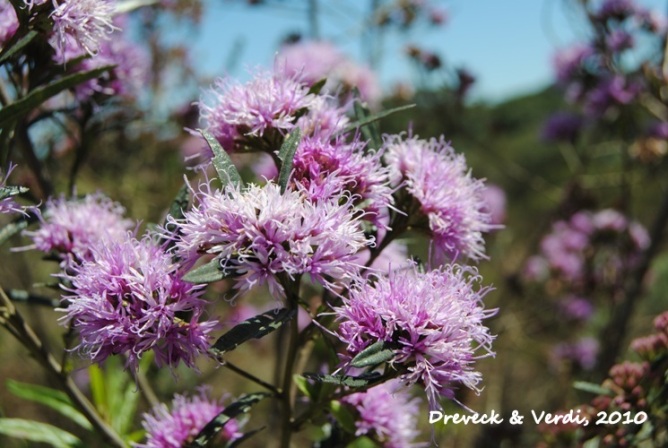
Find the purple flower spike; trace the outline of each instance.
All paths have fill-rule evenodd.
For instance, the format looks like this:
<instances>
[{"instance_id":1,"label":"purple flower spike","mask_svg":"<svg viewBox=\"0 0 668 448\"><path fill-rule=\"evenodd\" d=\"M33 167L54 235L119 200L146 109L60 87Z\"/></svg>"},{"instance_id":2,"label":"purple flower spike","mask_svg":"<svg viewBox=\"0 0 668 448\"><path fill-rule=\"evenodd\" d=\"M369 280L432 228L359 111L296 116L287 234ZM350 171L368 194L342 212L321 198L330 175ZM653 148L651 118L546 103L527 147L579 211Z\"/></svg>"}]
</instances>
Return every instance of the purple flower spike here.
<instances>
[{"instance_id":1,"label":"purple flower spike","mask_svg":"<svg viewBox=\"0 0 668 448\"><path fill-rule=\"evenodd\" d=\"M147 439L145 443L139 444L134 444L134 448L180 448L189 444L204 427L225 408L220 401L214 401L208 398L207 388L201 388L198 395L188 398L183 395L175 395L171 405L171 411L164 403L158 405L149 413L144 414L143 425L147 432ZM242 436L238 422L233 419L226 423L216 440L220 442L230 442Z\"/></svg>"},{"instance_id":2,"label":"purple flower spike","mask_svg":"<svg viewBox=\"0 0 668 448\"><path fill-rule=\"evenodd\" d=\"M238 150L237 140L247 137L260 137L269 130L275 130L284 135L294 128L298 113L312 106L315 96L308 93L308 87L295 77L289 77L279 73L260 73L255 75L253 79L245 84L240 84L230 79L218 79L210 92L211 100L208 104L204 99L199 104L201 111L201 117L207 128L220 142L227 151Z\"/></svg>"},{"instance_id":3,"label":"purple flower spike","mask_svg":"<svg viewBox=\"0 0 668 448\"><path fill-rule=\"evenodd\" d=\"M402 372L400 378L406 384L418 383L425 388L431 409L438 408L438 396L453 398L453 388L460 383L478 392L477 384L481 381L481 374L473 370L473 362L482 356L493 355L491 345L494 338L482 323L483 319L490 317L497 311L483 309L482 298L490 288L475 288L481 279L475 268L452 265L446 265L438 269L424 274L415 267L391 272L386 276L379 276L374 283L362 281L350 288L350 297L344 300L343 306L335 309L340 325L338 330L340 339L347 344L347 350L353 356L379 340L394 344L395 356L391 364ZM476 354L480 350L484 351L482 355Z\"/></svg>"},{"instance_id":4,"label":"purple flower spike","mask_svg":"<svg viewBox=\"0 0 668 448\"><path fill-rule=\"evenodd\" d=\"M80 48L91 55L95 55L99 50L101 40L107 40L112 32L118 29L113 25L113 17L116 6L114 1L110 0L53 0L54 10L50 16L54 23L53 29L58 39L58 46L63 49L68 35L73 36Z\"/></svg>"},{"instance_id":5,"label":"purple flower spike","mask_svg":"<svg viewBox=\"0 0 668 448\"><path fill-rule=\"evenodd\" d=\"M352 394L342 399L343 402L353 407L359 416L355 421L356 431L355 436L368 436L372 438L385 448L415 448L427 445L416 443L412 442L420 433L417 429L417 417L419 413L419 400L412 398L408 392L401 389L401 385L398 381L394 380L374 387L365 392Z\"/></svg>"},{"instance_id":6,"label":"purple flower spike","mask_svg":"<svg viewBox=\"0 0 668 448\"><path fill-rule=\"evenodd\" d=\"M77 348L94 362L102 362L109 356L124 353L127 357L127 367L135 369L143 353L153 349L158 366L168 365L174 369L181 361L193 368L196 354L206 353L209 347L209 334L218 325L212 321L198 322L204 311L205 300L200 299L203 287L184 282L170 255L147 239L139 241L128 235L124 241L110 241L93 244L91 248L92 259L71 267L72 274L62 274L71 284L62 321L71 322L80 335L81 341Z\"/></svg>"},{"instance_id":7,"label":"purple flower spike","mask_svg":"<svg viewBox=\"0 0 668 448\"><path fill-rule=\"evenodd\" d=\"M47 253L57 253L63 260L63 265L68 265L92 259L91 247L100 241L119 240L124 240L128 231L133 225L132 221L122 218L125 210L120 204L112 201L101 193L88 195L80 200L75 199L67 200L63 197L49 200L41 218L41 226L38 230L23 232L33 240L33 245L26 248L35 249Z\"/></svg>"},{"instance_id":8,"label":"purple flower spike","mask_svg":"<svg viewBox=\"0 0 668 448\"><path fill-rule=\"evenodd\" d=\"M284 273L291 277L307 273L313 280L326 286L331 286L330 278L340 280L356 275L358 268L355 255L369 244L360 227L359 216L353 217L352 200L349 196L341 194L331 199L316 202L309 200L305 192L289 190L282 194L278 185L271 182L263 186L252 185L244 191L229 186L225 191L212 190L205 184L195 195L195 207L185 214L184 222L172 222L179 228L180 236L176 244L177 254L190 266L203 254L214 254L224 268L231 270L238 276L237 285L241 292L249 291L255 285L267 283L274 298L283 296L284 292L276 278L276 274Z\"/></svg>"},{"instance_id":9,"label":"purple flower spike","mask_svg":"<svg viewBox=\"0 0 668 448\"><path fill-rule=\"evenodd\" d=\"M485 258L483 233L494 229L484 196L484 183L472 177L463 155L455 153L453 149L444 139L422 140L414 137L404 140L398 135L386 137L384 148L386 162L390 165L392 181L396 186L404 182L409 193L419 202L421 211L428 219L428 226L436 248L440 254L454 260L459 254L477 260Z\"/></svg>"}]
</instances>

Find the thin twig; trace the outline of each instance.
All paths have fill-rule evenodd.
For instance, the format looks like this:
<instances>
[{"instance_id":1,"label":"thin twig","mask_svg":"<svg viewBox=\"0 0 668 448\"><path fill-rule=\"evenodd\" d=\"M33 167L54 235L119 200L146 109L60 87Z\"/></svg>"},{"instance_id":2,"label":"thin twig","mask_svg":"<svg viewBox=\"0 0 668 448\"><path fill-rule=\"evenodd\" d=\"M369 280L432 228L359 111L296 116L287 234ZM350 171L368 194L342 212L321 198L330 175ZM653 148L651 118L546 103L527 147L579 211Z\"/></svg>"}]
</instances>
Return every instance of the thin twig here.
<instances>
[{"instance_id":1,"label":"thin twig","mask_svg":"<svg viewBox=\"0 0 668 448\"><path fill-rule=\"evenodd\" d=\"M244 378L257 384L267 389L272 392L275 396L279 397L282 395L282 391L274 386L264 381L249 373L237 366L227 360L221 365L236 373Z\"/></svg>"}]
</instances>

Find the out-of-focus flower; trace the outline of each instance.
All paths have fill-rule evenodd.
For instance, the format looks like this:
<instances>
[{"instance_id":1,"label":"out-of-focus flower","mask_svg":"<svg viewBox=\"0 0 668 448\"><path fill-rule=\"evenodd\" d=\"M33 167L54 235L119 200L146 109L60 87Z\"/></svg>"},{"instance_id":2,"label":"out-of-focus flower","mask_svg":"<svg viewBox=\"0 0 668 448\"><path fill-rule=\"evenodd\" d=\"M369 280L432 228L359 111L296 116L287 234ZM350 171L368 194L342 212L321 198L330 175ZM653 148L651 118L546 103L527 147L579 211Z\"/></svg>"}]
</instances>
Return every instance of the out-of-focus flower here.
<instances>
[{"instance_id":1,"label":"out-of-focus flower","mask_svg":"<svg viewBox=\"0 0 668 448\"><path fill-rule=\"evenodd\" d=\"M270 130L284 135L294 128L299 114L310 108L314 102L315 95L308 94L308 87L295 76L286 75L279 70L272 73L257 73L254 78L245 84L238 83L231 79L217 79L210 91L211 101L201 100L199 104L202 118L208 131L212 133L227 151L235 151L243 148L246 139L253 137L261 137Z\"/></svg>"},{"instance_id":2,"label":"out-of-focus flower","mask_svg":"<svg viewBox=\"0 0 668 448\"><path fill-rule=\"evenodd\" d=\"M604 21L610 19L623 20L635 14L638 8L634 0L604 0L594 15L599 20Z\"/></svg>"},{"instance_id":3,"label":"out-of-focus flower","mask_svg":"<svg viewBox=\"0 0 668 448\"><path fill-rule=\"evenodd\" d=\"M571 361L577 363L583 370L591 370L595 367L599 349L599 342L594 338L588 337L584 337L573 343L560 343L554 346L552 350L551 356L554 363L566 361Z\"/></svg>"},{"instance_id":4,"label":"out-of-focus flower","mask_svg":"<svg viewBox=\"0 0 668 448\"><path fill-rule=\"evenodd\" d=\"M506 204L507 200L506 195L503 189L496 185L491 184L487 184L483 190L484 209L490 216L490 225L499 226L506 220Z\"/></svg>"},{"instance_id":5,"label":"out-of-focus flower","mask_svg":"<svg viewBox=\"0 0 668 448\"><path fill-rule=\"evenodd\" d=\"M321 41L306 41L283 46L277 57L277 63L279 67L284 68L287 74L301 77L307 84L312 85L327 77L327 83L324 91L333 94L341 87L346 93L354 88L358 88L362 100L369 102L373 106L377 105L382 97L382 93L379 82L374 72L368 67L355 62L342 53L332 43Z\"/></svg>"},{"instance_id":6,"label":"out-of-focus flower","mask_svg":"<svg viewBox=\"0 0 668 448\"><path fill-rule=\"evenodd\" d=\"M606 37L606 46L613 52L621 52L625 50L631 49L635 44L634 36L627 31L620 29L615 29L609 33Z\"/></svg>"},{"instance_id":7,"label":"out-of-focus flower","mask_svg":"<svg viewBox=\"0 0 668 448\"><path fill-rule=\"evenodd\" d=\"M557 79L559 83L566 84L572 81L580 75L583 69L585 60L596 53L591 46L583 44L578 44L567 48L559 50L554 57L553 64Z\"/></svg>"},{"instance_id":8,"label":"out-of-focus flower","mask_svg":"<svg viewBox=\"0 0 668 448\"><path fill-rule=\"evenodd\" d=\"M330 200L310 201L303 190L288 190L282 194L278 185L270 182L263 187L252 185L244 191L228 186L225 191L211 190L207 183L200 187L200 191L195 193L195 207L186 213L184 221L169 223L179 228L180 236L176 244L177 252L190 266L204 253L214 254L223 268L238 276L237 285L242 293L259 284L267 283L274 297L284 296L284 292L276 277L280 272L292 277L306 273L316 282L329 286L332 278L341 281L357 273L358 265L354 262L355 254L370 243L363 234L358 217L352 215L352 197L343 194Z\"/></svg>"},{"instance_id":9,"label":"out-of-focus flower","mask_svg":"<svg viewBox=\"0 0 668 448\"><path fill-rule=\"evenodd\" d=\"M463 155L455 153L453 149L442 137L439 139L423 140L413 137L405 139L400 134L386 137L384 145L384 157L391 170L391 180L395 186L404 183L408 191L419 203L421 213L429 219L427 225L436 248L445 256L454 259L460 254L476 260L484 258L484 240L482 234L496 228L490 223L491 218L486 209L483 195L484 183L480 180L473 178Z\"/></svg>"},{"instance_id":10,"label":"out-of-focus flower","mask_svg":"<svg viewBox=\"0 0 668 448\"><path fill-rule=\"evenodd\" d=\"M132 221L122 218L125 210L122 206L100 193L88 195L81 199L74 199L68 200L63 197L48 199L44 213L40 216L41 224L39 230L23 232L33 240L33 244L25 249L35 249L47 253L55 253L63 260L62 264L64 267L84 261L92 260L91 246L106 241L125 240L128 231L133 225Z\"/></svg>"},{"instance_id":11,"label":"out-of-focus flower","mask_svg":"<svg viewBox=\"0 0 668 448\"><path fill-rule=\"evenodd\" d=\"M200 388L198 394L189 398L183 395L176 394L170 407L163 403L155 406L151 412L144 414L142 425L148 433L145 443L134 444L134 448L181 448L191 442L206 425L225 409L220 400L216 401L212 400L208 397L209 393L206 388ZM227 422L215 440L222 442L229 442L243 436L239 429L239 423L233 418Z\"/></svg>"},{"instance_id":12,"label":"out-of-focus flower","mask_svg":"<svg viewBox=\"0 0 668 448\"><path fill-rule=\"evenodd\" d=\"M6 43L14 36L19 26L19 24L14 7L8 0L0 0L0 48L3 48Z\"/></svg>"},{"instance_id":13,"label":"out-of-focus flower","mask_svg":"<svg viewBox=\"0 0 668 448\"><path fill-rule=\"evenodd\" d=\"M340 323L338 331L339 336L347 345L348 352L353 356L377 341L384 341L393 347L395 356L390 364L401 371L399 379L406 384L418 383L425 388L431 409L438 407L438 396L452 398L454 389L459 383L476 391L482 375L472 369L474 361L480 357L492 354L491 345L493 338L481 321L495 314L495 310L483 310L482 298L490 288L474 288L481 280L475 268L446 265L439 269L424 273L415 268L396 270L385 276L376 277L375 282L361 281L351 287L349 297L343 299L343 306L334 309Z\"/></svg>"},{"instance_id":14,"label":"out-of-focus flower","mask_svg":"<svg viewBox=\"0 0 668 448\"><path fill-rule=\"evenodd\" d=\"M356 436L368 436L385 448L416 448L426 445L413 442L420 433L417 429L417 417L419 413L419 400L411 397L409 393L402 389L398 381L394 380L371 388L365 392L352 394L343 398L342 402L350 406L358 416L355 420Z\"/></svg>"},{"instance_id":15,"label":"out-of-focus flower","mask_svg":"<svg viewBox=\"0 0 668 448\"><path fill-rule=\"evenodd\" d=\"M641 86L638 82L627 79L619 74L611 77L601 79L595 87L586 93L584 100L584 109L586 113L596 116L603 115L611 107L630 104L637 96L641 90Z\"/></svg>"},{"instance_id":16,"label":"out-of-focus flower","mask_svg":"<svg viewBox=\"0 0 668 448\"><path fill-rule=\"evenodd\" d=\"M80 101L89 100L94 94L101 94L111 96L135 97L141 93L149 78L150 66L149 54L140 46L130 41L124 35L120 35L111 40L107 40L100 42L97 52L73 65L71 61L79 59L86 54L77 45L72 37L66 35L64 47L56 49L55 60L64 65L70 72L87 71L110 65L114 66L111 70L96 78L77 85L74 89L76 98Z\"/></svg>"},{"instance_id":17,"label":"out-of-focus flower","mask_svg":"<svg viewBox=\"0 0 668 448\"><path fill-rule=\"evenodd\" d=\"M584 298L571 295L560 300L558 304L559 310L566 318L579 321L586 321L591 317L594 311L594 307L590 301Z\"/></svg>"},{"instance_id":18,"label":"out-of-focus flower","mask_svg":"<svg viewBox=\"0 0 668 448\"><path fill-rule=\"evenodd\" d=\"M541 132L541 136L544 141L553 142L558 142L563 141L573 143L577 138L580 133L584 123L583 118L578 114L567 112L556 112L549 117L544 124Z\"/></svg>"},{"instance_id":19,"label":"out-of-focus flower","mask_svg":"<svg viewBox=\"0 0 668 448\"><path fill-rule=\"evenodd\" d=\"M208 352L210 333L218 324L213 321L198 321L202 316L206 302L200 298L203 291L201 285L194 285L183 281L178 266L173 263L171 255L166 253L149 239L137 240L128 235L124 240L100 241L89 245L90 259L71 267L70 273L61 275L72 284L66 288L70 294L65 296L68 305L63 311L67 314L61 320L66 323L71 323L80 336L81 341L77 348L94 362L102 362L110 356L123 353L127 356L127 368L136 369L139 360L145 352L154 351L157 365L175 367L181 362L192 368L197 354Z\"/></svg>"},{"instance_id":20,"label":"out-of-focus flower","mask_svg":"<svg viewBox=\"0 0 668 448\"><path fill-rule=\"evenodd\" d=\"M54 9L50 16L54 23L53 30L57 38L57 45L63 52L66 44L66 36L72 36L82 50L93 56L100 50L101 41L109 39L112 32L118 29L113 25L113 20L116 4L114 0L53 0Z\"/></svg>"}]
</instances>

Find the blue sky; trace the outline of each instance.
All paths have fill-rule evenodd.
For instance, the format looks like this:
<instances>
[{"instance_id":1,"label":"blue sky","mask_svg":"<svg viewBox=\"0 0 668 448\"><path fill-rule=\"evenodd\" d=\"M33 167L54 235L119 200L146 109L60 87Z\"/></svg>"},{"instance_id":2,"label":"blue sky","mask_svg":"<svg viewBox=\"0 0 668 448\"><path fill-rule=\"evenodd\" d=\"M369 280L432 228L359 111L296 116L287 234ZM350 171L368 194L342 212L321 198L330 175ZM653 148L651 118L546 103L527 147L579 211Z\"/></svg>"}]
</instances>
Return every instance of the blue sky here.
<instances>
[{"instance_id":1,"label":"blue sky","mask_svg":"<svg viewBox=\"0 0 668 448\"><path fill-rule=\"evenodd\" d=\"M436 52L452 65L466 68L479 78L474 91L474 97L492 100L500 100L514 95L533 91L547 85L552 79L551 56L557 48L573 43L585 35L585 28L568 6L577 0L445 0L440 3L449 13L448 23L441 28L423 27L407 35L395 34L385 39L383 62L379 69L383 85L388 89L397 81L410 78L414 73L402 51L406 43L417 43L422 47ZM279 6L247 7L241 1L209 0L203 22L196 34L187 36L195 41L195 57L207 75L223 75L236 43L239 49L236 68L229 74L244 78L247 67L271 65L278 44L283 36L292 31L309 32L304 0L286 0L269 2ZM369 1L341 0L320 0L322 14L319 21L322 37L333 39L345 52L358 59L363 59L363 42L359 18ZM636 0L638 4L668 12L667 0Z\"/></svg>"}]
</instances>

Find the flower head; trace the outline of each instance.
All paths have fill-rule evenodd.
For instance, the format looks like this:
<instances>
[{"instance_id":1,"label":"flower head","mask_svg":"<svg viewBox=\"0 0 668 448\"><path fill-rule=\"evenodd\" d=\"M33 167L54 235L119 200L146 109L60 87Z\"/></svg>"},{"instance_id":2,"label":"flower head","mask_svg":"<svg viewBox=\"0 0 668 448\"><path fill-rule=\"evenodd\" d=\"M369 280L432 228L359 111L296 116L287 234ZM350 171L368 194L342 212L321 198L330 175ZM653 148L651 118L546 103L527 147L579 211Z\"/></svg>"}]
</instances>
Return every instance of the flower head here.
<instances>
[{"instance_id":1,"label":"flower head","mask_svg":"<svg viewBox=\"0 0 668 448\"><path fill-rule=\"evenodd\" d=\"M549 117L545 122L542 129L541 136L544 141L551 142L557 142L561 141L572 142L576 140L582 129L584 124L584 120L580 115L568 112L556 112Z\"/></svg>"},{"instance_id":2,"label":"flower head","mask_svg":"<svg viewBox=\"0 0 668 448\"><path fill-rule=\"evenodd\" d=\"M68 35L73 37L81 49L92 55L98 52L101 40L109 39L109 34L118 29L113 25L113 16L116 6L114 0L52 0L54 7L51 17L54 23L53 30L57 37L57 45L63 50Z\"/></svg>"},{"instance_id":3,"label":"flower head","mask_svg":"<svg viewBox=\"0 0 668 448\"><path fill-rule=\"evenodd\" d=\"M90 245L91 259L71 267L72 273L61 275L72 283L68 289L66 315L61 320L72 323L82 339L77 348L96 362L102 362L109 356L122 353L126 355L128 367L135 369L139 360L144 353L150 350L154 351L158 365L176 367L180 361L193 368L197 353L207 353L209 346L209 334L217 325L212 321L199 322L205 303L200 297L202 293L201 285L193 285L182 280L180 272L171 257L149 239L137 240L128 235L124 240L103 241Z\"/></svg>"},{"instance_id":4,"label":"flower head","mask_svg":"<svg viewBox=\"0 0 668 448\"><path fill-rule=\"evenodd\" d=\"M220 400L216 401L212 400L208 397L207 389L201 388L198 394L189 398L183 395L175 395L171 405L171 410L164 404L159 404L149 413L144 414L143 425L147 432L147 439L145 443L135 444L135 448L180 448L191 442L206 425L225 409ZM238 438L242 435L239 431L239 423L233 419L225 424L219 436L220 442L228 442Z\"/></svg>"},{"instance_id":5,"label":"flower head","mask_svg":"<svg viewBox=\"0 0 668 448\"><path fill-rule=\"evenodd\" d=\"M378 442L383 448L407 448L423 446L425 445L412 442L419 434L417 428L417 417L419 413L419 400L412 398L408 392L401 389L401 385L396 380L381 384L361 393L354 393L343 398L342 402L352 407L359 417L355 420L356 436L367 436Z\"/></svg>"},{"instance_id":6,"label":"flower head","mask_svg":"<svg viewBox=\"0 0 668 448\"><path fill-rule=\"evenodd\" d=\"M312 200L330 199L345 192L351 195L355 203L360 205L365 211L369 220L377 222L383 209L392 202L392 192L389 186L388 170L382 166L379 152L364 152L364 143L358 140L348 143L340 139L332 140L324 140L317 138L306 138L301 141L294 158L292 181L304 189Z\"/></svg>"},{"instance_id":7,"label":"flower head","mask_svg":"<svg viewBox=\"0 0 668 448\"><path fill-rule=\"evenodd\" d=\"M75 263L92 259L91 247L101 241L124 240L128 230L133 225L131 221L123 218L125 210L122 206L100 193L85 196L80 200L76 199L68 200L63 197L49 200L41 218L41 226L38 230L23 232L33 240L33 245L28 247L47 253L56 252L62 259L64 265Z\"/></svg>"},{"instance_id":8,"label":"flower head","mask_svg":"<svg viewBox=\"0 0 668 448\"><path fill-rule=\"evenodd\" d=\"M446 265L439 269L424 273L415 268L392 271L386 276L377 277L374 283L363 281L352 287L342 306L334 309L339 321L339 336L347 345L348 353L355 355L377 341L384 341L393 345L395 354L392 365L401 372L400 379L407 384L419 383L425 388L431 408L437 407L437 396L453 397L453 388L460 383L476 391L482 375L473 370L473 363L480 356L475 353L480 349L490 355L493 337L481 322L496 312L483 309L482 298L490 288L474 288L480 279L475 268Z\"/></svg>"},{"instance_id":9,"label":"flower head","mask_svg":"<svg viewBox=\"0 0 668 448\"><path fill-rule=\"evenodd\" d=\"M270 73L260 72L255 75L253 79L243 85L230 79L218 79L210 91L211 101L200 101L201 117L204 121L208 130L216 137L227 151L239 149L238 141L248 137L260 137L270 130L284 135L294 128L299 114L310 107L316 97L308 93L308 87L296 77L287 76L279 72Z\"/></svg>"},{"instance_id":10,"label":"flower head","mask_svg":"<svg viewBox=\"0 0 668 448\"><path fill-rule=\"evenodd\" d=\"M251 185L245 191L229 186L225 191L213 190L205 185L195 196L196 206L185 214L184 221L174 222L180 234L176 246L178 255L191 265L203 254L213 254L220 261L221 266L238 276L237 285L241 291L247 291L257 284L268 283L271 292L276 296L283 296L283 290L276 278L277 274L284 273L291 277L307 273L313 280L325 285L331 284L329 278L341 280L355 275L358 265L354 262L355 254L369 243L361 229L357 218L352 216L352 199L344 195L328 200L312 202L303 190L281 192L278 185L270 182L264 186Z\"/></svg>"},{"instance_id":11,"label":"flower head","mask_svg":"<svg viewBox=\"0 0 668 448\"><path fill-rule=\"evenodd\" d=\"M405 182L406 187L411 196L418 201L421 213L428 218L428 228L437 250L447 257L454 259L460 254L476 259L484 258L484 242L482 234L496 228L491 223L491 218L484 199L484 183L472 177L463 155L456 154L451 146L442 139L421 140L416 137L404 139L399 135L386 137L385 146L385 161L390 165L392 182L397 185Z\"/></svg>"}]
</instances>

